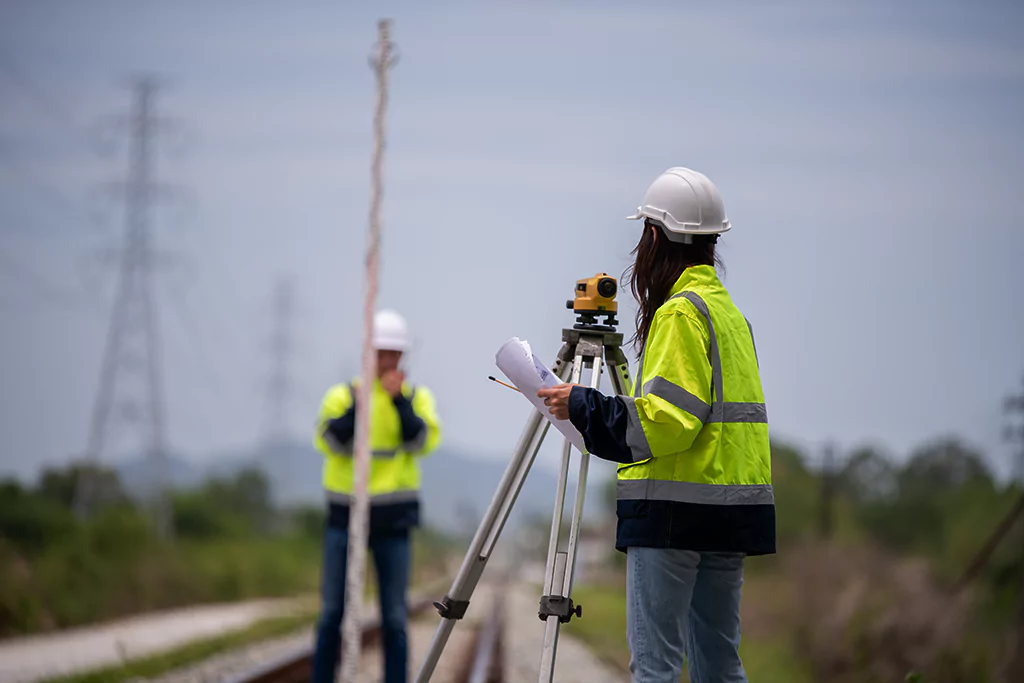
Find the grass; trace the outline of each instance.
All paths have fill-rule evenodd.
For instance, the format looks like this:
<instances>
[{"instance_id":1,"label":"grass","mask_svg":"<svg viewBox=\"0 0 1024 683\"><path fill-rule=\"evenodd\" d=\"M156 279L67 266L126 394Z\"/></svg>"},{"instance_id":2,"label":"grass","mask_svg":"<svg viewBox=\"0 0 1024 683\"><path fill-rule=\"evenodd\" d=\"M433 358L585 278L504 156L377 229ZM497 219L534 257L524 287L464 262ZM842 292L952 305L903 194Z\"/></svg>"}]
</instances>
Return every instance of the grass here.
<instances>
[{"instance_id":1,"label":"grass","mask_svg":"<svg viewBox=\"0 0 1024 683\"><path fill-rule=\"evenodd\" d=\"M192 641L174 649L104 668L46 679L41 683L121 683L141 678L152 678L202 661L218 654L264 640L293 633L313 625L318 614L319 606L315 598L310 601L304 600L298 613L268 618L256 622L248 627L210 638ZM372 567L368 567L365 597L376 598L376 584ZM422 585L430 585L425 580Z\"/></svg>"},{"instance_id":2,"label":"grass","mask_svg":"<svg viewBox=\"0 0 1024 683\"><path fill-rule=\"evenodd\" d=\"M179 539L173 544L156 540L124 541L128 547L112 551L104 545L94 547L81 539L55 543L31 557L14 548L0 535L0 638L55 631L140 614L192 605L229 602L268 597L286 597L319 592L323 542L317 537L285 537L197 540ZM413 537L414 583L442 573L446 540L427 530L417 530ZM368 557L367 587L375 583L375 568Z\"/></svg>"},{"instance_id":3,"label":"grass","mask_svg":"<svg viewBox=\"0 0 1024 683\"><path fill-rule=\"evenodd\" d=\"M173 544L154 541L113 552L78 541L56 544L36 556L26 557L7 547L0 537L0 637L52 631L189 605L227 602L266 597L286 597L318 591L321 552L316 539L291 538L255 539L229 539L201 542L182 539Z\"/></svg>"},{"instance_id":4,"label":"grass","mask_svg":"<svg viewBox=\"0 0 1024 683\"><path fill-rule=\"evenodd\" d=\"M48 679L43 683L122 683L133 679L159 676L173 670L191 665L227 650L238 648L263 640L293 633L312 625L316 616L315 612L305 609L300 613L261 620L248 627L211 638L188 643L172 650L105 668Z\"/></svg>"},{"instance_id":5,"label":"grass","mask_svg":"<svg viewBox=\"0 0 1024 683\"><path fill-rule=\"evenodd\" d=\"M564 633L577 637L586 642L592 651L607 664L624 672L628 670L629 652L625 634L626 614L625 591L623 585L586 585L573 588L573 601L583 605L583 619L575 619L563 627ZM812 678L807 668L799 659L784 634L770 634L757 631L745 634L739 650L749 679L765 683L810 683ZM762 595L756 580L748 580L744 588L744 600L756 601L771 595ZM689 681L685 671L680 681Z\"/></svg>"},{"instance_id":6,"label":"grass","mask_svg":"<svg viewBox=\"0 0 1024 683\"><path fill-rule=\"evenodd\" d=\"M577 637L587 643L591 651L604 662L622 671L628 670L629 654L625 633L626 615L625 588L602 585L585 585L573 587L572 596L574 602L583 606L582 618L574 619L562 627L563 633Z\"/></svg>"}]
</instances>

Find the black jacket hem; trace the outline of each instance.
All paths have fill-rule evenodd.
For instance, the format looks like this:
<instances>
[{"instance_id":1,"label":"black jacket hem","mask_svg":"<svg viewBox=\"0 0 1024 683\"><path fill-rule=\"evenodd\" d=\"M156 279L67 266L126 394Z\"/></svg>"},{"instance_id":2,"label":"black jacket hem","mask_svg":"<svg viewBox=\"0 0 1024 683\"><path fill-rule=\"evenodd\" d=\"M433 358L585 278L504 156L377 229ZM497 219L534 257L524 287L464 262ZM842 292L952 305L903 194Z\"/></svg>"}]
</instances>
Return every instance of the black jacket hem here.
<instances>
[{"instance_id":1,"label":"black jacket hem","mask_svg":"<svg viewBox=\"0 0 1024 683\"><path fill-rule=\"evenodd\" d=\"M370 505L369 534L374 535L385 535L389 533L402 532L418 526L420 521L420 510L419 501L404 501L404 502L375 505ZM328 508L327 523L328 527L347 529L349 524L350 507L346 504L338 503L329 503Z\"/></svg>"},{"instance_id":2,"label":"black jacket hem","mask_svg":"<svg viewBox=\"0 0 1024 683\"><path fill-rule=\"evenodd\" d=\"M738 552L753 556L776 553L775 505L712 505L656 500L618 500L616 549L623 552L629 547L669 548L708 552Z\"/></svg>"}]
</instances>

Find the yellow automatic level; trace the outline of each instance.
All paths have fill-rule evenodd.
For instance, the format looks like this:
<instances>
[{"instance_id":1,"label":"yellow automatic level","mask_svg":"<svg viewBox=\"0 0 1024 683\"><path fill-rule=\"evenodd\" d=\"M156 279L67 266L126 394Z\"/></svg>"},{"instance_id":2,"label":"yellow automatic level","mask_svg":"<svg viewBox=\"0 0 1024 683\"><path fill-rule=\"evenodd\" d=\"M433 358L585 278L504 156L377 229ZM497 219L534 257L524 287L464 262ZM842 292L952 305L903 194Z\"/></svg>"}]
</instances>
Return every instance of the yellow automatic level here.
<instances>
[{"instance_id":1,"label":"yellow automatic level","mask_svg":"<svg viewBox=\"0 0 1024 683\"><path fill-rule=\"evenodd\" d=\"M567 307L578 313L617 313L617 303L615 299L617 292L617 281L606 273L599 273L590 278L578 280L575 287L574 300L567 301Z\"/></svg>"}]
</instances>

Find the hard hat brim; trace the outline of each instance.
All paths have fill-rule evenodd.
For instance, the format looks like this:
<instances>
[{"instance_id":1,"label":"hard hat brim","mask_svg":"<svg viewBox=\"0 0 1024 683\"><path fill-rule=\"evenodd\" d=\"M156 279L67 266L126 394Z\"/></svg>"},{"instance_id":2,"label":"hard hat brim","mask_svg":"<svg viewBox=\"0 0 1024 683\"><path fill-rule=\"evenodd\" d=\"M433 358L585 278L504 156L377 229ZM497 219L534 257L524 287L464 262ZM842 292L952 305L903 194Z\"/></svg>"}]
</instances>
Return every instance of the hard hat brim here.
<instances>
[{"instance_id":1,"label":"hard hat brim","mask_svg":"<svg viewBox=\"0 0 1024 683\"><path fill-rule=\"evenodd\" d=\"M693 228L689 228L684 225L677 225L669 226L661 219L657 217L649 215L640 207L635 215L625 217L628 220L635 220L648 219L653 221L670 232L677 234L719 234L727 232L732 228L731 222L726 220L721 229Z\"/></svg>"},{"instance_id":2,"label":"hard hat brim","mask_svg":"<svg viewBox=\"0 0 1024 683\"><path fill-rule=\"evenodd\" d=\"M400 352L405 352L408 348L406 344L396 343L382 343L378 344L373 344L374 350L379 351L384 350Z\"/></svg>"}]
</instances>

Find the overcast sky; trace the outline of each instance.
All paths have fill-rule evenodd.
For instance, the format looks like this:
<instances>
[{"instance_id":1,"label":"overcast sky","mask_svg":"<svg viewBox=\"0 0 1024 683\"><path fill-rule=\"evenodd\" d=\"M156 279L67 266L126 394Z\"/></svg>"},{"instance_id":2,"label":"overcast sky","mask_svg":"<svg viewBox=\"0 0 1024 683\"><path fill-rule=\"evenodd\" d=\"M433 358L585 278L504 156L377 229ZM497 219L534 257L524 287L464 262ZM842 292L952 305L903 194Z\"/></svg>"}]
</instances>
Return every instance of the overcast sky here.
<instances>
[{"instance_id":1,"label":"overcast sky","mask_svg":"<svg viewBox=\"0 0 1024 683\"><path fill-rule=\"evenodd\" d=\"M115 282L101 255L122 239L123 213L101 185L126 175L125 145L111 145L110 115L129 110L128 76L147 71L166 77L156 101L158 113L179 118L184 134L164 137L156 165L158 178L186 187L182 202L155 213L151 231L158 248L172 252L156 282L169 444L197 462L256 444L267 430L273 288L279 277L291 278L296 294L288 430L306 439L323 390L357 368L375 81L367 63L379 16L391 16L402 59L391 74L380 304L406 314L418 343L409 363L411 378L436 390L448 444L476 457L507 458L529 410L522 398L487 381L498 345L516 334L552 360L571 317L564 307L575 280L603 270L619 276L637 237L637 223L626 221L651 181L668 166L700 169L718 185L734 228L721 242L726 286L754 326L773 436L796 442L813 454L830 438L842 449L878 442L901 458L922 441L955 433L981 448L1004 473L1011 453L1002 439L1002 400L1024 377L1024 5L1016 2L733 2L693 8L694 3L375 3L372 12L343 3L55 2L0 2L0 359L0 472L30 477L42 464L66 462L85 447ZM114 428L107 459L139 451L123 421ZM623 328L630 334L633 304L624 296Z\"/></svg>"}]
</instances>

